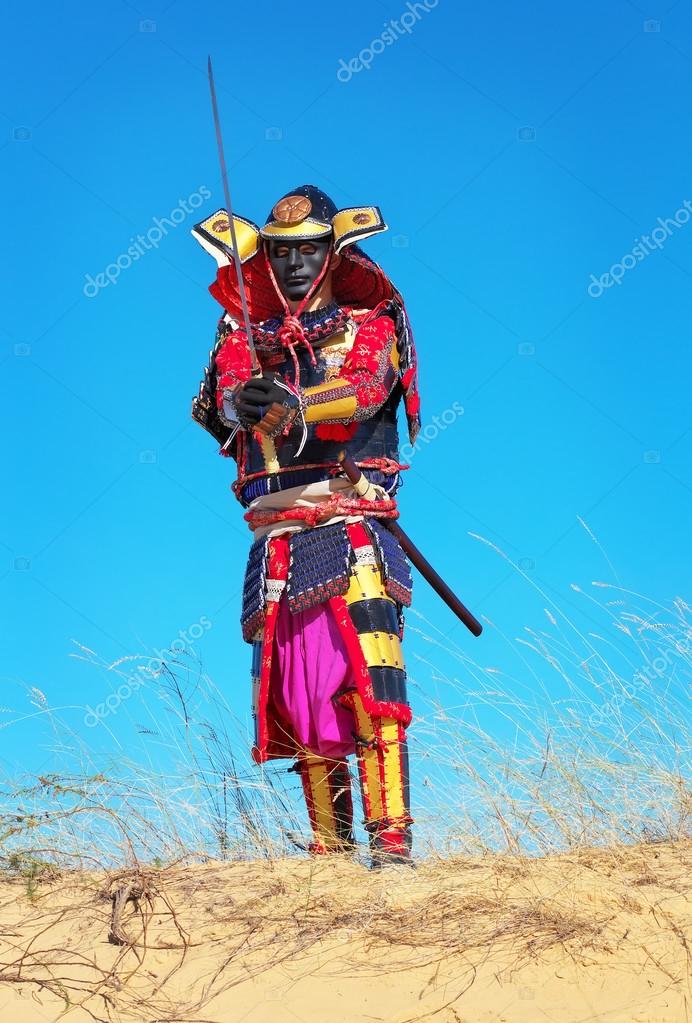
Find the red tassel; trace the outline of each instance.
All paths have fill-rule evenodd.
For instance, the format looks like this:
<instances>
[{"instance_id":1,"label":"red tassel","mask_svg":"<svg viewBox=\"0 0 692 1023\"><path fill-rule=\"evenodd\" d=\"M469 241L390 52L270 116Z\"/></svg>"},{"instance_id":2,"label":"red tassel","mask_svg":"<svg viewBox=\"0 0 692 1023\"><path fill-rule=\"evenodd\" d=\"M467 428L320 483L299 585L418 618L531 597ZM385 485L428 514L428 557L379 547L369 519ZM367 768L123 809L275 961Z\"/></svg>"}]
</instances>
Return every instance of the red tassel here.
<instances>
[{"instance_id":1,"label":"red tassel","mask_svg":"<svg viewBox=\"0 0 692 1023\"><path fill-rule=\"evenodd\" d=\"M325 441L347 441L351 439L357 431L358 423L353 423L348 425L336 424L319 424L316 428L316 434L319 439Z\"/></svg>"}]
</instances>

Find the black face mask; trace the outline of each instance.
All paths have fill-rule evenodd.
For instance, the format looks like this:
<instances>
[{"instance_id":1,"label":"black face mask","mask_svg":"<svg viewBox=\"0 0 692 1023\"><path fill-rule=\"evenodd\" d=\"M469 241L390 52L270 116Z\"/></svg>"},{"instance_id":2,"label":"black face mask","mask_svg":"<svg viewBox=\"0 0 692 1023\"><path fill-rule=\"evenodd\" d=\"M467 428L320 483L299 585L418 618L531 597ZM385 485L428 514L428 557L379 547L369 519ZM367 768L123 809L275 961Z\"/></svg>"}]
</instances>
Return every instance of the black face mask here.
<instances>
[{"instance_id":1,"label":"black face mask","mask_svg":"<svg viewBox=\"0 0 692 1023\"><path fill-rule=\"evenodd\" d=\"M329 254L332 238L322 238L307 242L289 239L271 240L269 246L269 260L279 288L286 299L293 302L299 302L304 299L319 275Z\"/></svg>"}]
</instances>

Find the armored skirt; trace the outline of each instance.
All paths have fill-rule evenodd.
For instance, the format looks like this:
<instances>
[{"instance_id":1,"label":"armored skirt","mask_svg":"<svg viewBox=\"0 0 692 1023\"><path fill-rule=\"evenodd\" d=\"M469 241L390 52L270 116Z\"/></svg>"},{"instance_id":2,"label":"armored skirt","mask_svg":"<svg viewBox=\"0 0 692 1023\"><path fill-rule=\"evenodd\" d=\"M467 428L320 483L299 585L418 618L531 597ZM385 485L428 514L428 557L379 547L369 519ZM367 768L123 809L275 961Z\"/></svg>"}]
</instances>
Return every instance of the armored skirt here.
<instances>
[{"instance_id":1,"label":"armored skirt","mask_svg":"<svg viewBox=\"0 0 692 1023\"><path fill-rule=\"evenodd\" d=\"M356 751L359 709L374 719L387 719L403 731L411 719L401 647L404 607L411 604L411 577L408 562L393 535L375 518L337 523L259 538L251 547L245 579L242 619L244 639L253 644L253 711L255 722L254 760L258 763L284 757L294 758L307 750L322 757L343 758Z\"/></svg>"}]
</instances>

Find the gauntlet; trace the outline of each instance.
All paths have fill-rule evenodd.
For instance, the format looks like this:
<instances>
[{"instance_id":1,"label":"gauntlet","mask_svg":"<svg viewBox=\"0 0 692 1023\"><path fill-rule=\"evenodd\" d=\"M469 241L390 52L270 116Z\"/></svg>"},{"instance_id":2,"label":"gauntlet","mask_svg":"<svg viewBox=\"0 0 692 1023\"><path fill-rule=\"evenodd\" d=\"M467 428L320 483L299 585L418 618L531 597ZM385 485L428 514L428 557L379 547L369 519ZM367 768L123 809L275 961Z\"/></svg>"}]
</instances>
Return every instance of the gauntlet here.
<instances>
[{"instance_id":1,"label":"gauntlet","mask_svg":"<svg viewBox=\"0 0 692 1023\"><path fill-rule=\"evenodd\" d=\"M273 439L287 431L301 408L301 401L298 393L273 374L265 374L261 377L251 378L234 396L233 401L240 425L246 430L256 430Z\"/></svg>"}]
</instances>

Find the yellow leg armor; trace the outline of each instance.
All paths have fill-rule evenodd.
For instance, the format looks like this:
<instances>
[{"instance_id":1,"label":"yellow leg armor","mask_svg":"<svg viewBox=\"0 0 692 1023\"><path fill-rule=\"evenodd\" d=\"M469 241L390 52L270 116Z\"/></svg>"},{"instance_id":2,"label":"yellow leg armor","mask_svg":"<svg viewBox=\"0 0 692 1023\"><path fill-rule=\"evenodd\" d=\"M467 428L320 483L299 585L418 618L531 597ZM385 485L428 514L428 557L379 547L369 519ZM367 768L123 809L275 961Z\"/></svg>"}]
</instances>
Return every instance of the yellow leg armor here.
<instances>
[{"instance_id":1,"label":"yellow leg armor","mask_svg":"<svg viewBox=\"0 0 692 1023\"><path fill-rule=\"evenodd\" d=\"M355 718L356 751L361 782L366 829L369 833L373 864L409 861L411 846L408 753L404 726L394 718L370 715L365 709L360 696L352 691L345 702L351 707ZM406 678L395 602L385 593L381 572L373 557L366 550L353 570L345 599L369 673L377 701L401 703L406 702Z\"/></svg>"},{"instance_id":2,"label":"yellow leg armor","mask_svg":"<svg viewBox=\"0 0 692 1023\"><path fill-rule=\"evenodd\" d=\"M354 846L352 831L353 815L350 776L347 761L324 758L305 750L298 758L298 769L300 773L314 839L309 851L317 854L347 851Z\"/></svg>"},{"instance_id":3,"label":"yellow leg armor","mask_svg":"<svg viewBox=\"0 0 692 1023\"><path fill-rule=\"evenodd\" d=\"M403 862L409 860L411 848L410 825L413 821L409 806L408 753L403 724L393 719L371 716L365 711L359 695L353 694L353 707L356 723L356 750L362 789L365 829L369 833L374 865L379 866L386 862Z\"/></svg>"}]
</instances>

